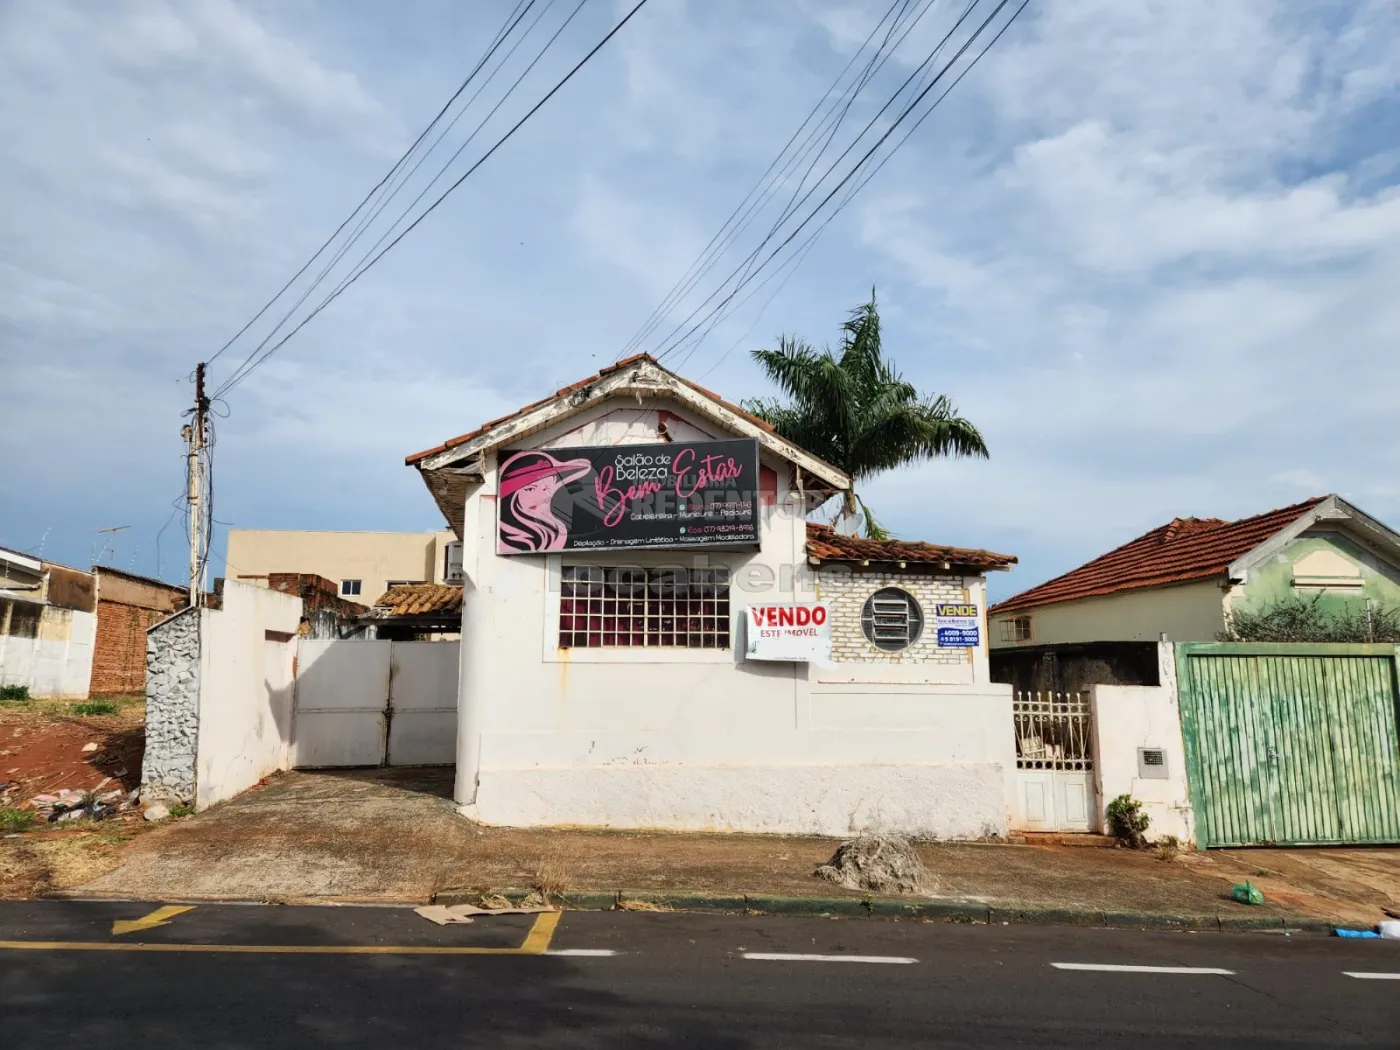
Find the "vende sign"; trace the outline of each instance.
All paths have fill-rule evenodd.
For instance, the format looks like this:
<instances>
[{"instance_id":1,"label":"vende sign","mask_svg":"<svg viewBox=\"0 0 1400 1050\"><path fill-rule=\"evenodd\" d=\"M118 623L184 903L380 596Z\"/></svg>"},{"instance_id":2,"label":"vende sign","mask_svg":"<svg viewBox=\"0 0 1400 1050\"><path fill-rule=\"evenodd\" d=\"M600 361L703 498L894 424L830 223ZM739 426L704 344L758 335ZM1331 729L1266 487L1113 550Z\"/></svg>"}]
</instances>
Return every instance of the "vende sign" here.
<instances>
[{"instance_id":1,"label":"vende sign","mask_svg":"<svg viewBox=\"0 0 1400 1050\"><path fill-rule=\"evenodd\" d=\"M747 608L747 635L746 658L758 660L814 662L829 662L831 649L830 612L826 604L774 604L752 605Z\"/></svg>"}]
</instances>

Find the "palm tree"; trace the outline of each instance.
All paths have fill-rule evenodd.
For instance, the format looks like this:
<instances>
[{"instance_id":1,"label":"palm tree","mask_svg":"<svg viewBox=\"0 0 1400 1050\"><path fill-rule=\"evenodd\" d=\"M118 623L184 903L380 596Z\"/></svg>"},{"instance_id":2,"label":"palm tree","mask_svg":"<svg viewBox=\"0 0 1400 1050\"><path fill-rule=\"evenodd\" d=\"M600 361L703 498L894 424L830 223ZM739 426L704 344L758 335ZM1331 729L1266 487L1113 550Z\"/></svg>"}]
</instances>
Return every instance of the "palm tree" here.
<instances>
[{"instance_id":1,"label":"palm tree","mask_svg":"<svg viewBox=\"0 0 1400 1050\"><path fill-rule=\"evenodd\" d=\"M743 407L773 425L778 434L845 471L857 483L890 469L937 456L988 456L983 438L972 423L956 414L955 407L945 395L921 395L882 354L879 317L873 289L871 300L855 309L843 325L840 349L825 348L819 352L803 339L783 335L777 349L753 350L753 356L769 378L788 396L789 402L760 398L743 401ZM890 536L854 489L844 495L842 517L863 516L865 535L879 540Z\"/></svg>"}]
</instances>

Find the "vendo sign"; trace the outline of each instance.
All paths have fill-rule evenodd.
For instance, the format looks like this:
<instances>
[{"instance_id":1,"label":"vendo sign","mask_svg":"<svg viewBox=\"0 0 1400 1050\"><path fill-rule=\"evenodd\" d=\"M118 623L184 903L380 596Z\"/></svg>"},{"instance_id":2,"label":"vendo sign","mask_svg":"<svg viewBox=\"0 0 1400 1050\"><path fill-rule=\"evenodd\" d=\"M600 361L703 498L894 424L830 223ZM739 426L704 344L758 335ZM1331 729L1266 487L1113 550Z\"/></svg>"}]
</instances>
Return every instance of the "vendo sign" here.
<instances>
[{"instance_id":1,"label":"vendo sign","mask_svg":"<svg viewBox=\"0 0 1400 1050\"><path fill-rule=\"evenodd\" d=\"M830 613L828 606L820 603L804 604L785 603L752 605L747 608L746 659L826 663L830 661L831 644Z\"/></svg>"}]
</instances>

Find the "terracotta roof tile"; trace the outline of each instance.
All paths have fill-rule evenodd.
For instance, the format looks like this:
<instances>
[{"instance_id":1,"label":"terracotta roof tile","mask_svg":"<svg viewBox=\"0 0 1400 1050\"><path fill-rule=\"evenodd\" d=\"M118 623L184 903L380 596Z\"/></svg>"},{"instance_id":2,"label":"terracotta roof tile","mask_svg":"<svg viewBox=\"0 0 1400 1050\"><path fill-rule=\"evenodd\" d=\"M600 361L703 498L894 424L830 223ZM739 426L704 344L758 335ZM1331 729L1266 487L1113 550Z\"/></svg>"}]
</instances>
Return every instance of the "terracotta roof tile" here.
<instances>
[{"instance_id":1,"label":"terracotta roof tile","mask_svg":"<svg viewBox=\"0 0 1400 1050\"><path fill-rule=\"evenodd\" d=\"M807 527L807 552L809 557L823 561L890 563L904 562L939 563L983 569L1005 568L1018 562L1016 557L977 549L969 549L903 540L875 540L842 534L830 526L808 522Z\"/></svg>"},{"instance_id":2,"label":"terracotta roof tile","mask_svg":"<svg viewBox=\"0 0 1400 1050\"><path fill-rule=\"evenodd\" d=\"M372 612L375 617L404 616L442 615L461 613L463 589L461 585L435 584L403 584L392 587L376 601Z\"/></svg>"},{"instance_id":3,"label":"terracotta roof tile","mask_svg":"<svg viewBox=\"0 0 1400 1050\"><path fill-rule=\"evenodd\" d=\"M406 465L413 465L424 459L473 440L488 431L533 410L585 387L589 386L607 376L643 360L662 368L654 357L644 353L630 356L602 368L595 374L558 390L553 394L529 404L507 415L485 423L475 430L450 439L438 446L406 457ZM774 430L773 426L734 403L727 401L708 389L677 375L670 373L680 382L715 401L757 426L769 431Z\"/></svg>"},{"instance_id":4,"label":"terracotta roof tile","mask_svg":"<svg viewBox=\"0 0 1400 1050\"><path fill-rule=\"evenodd\" d=\"M1125 590L1187 582L1221 575L1232 562L1293 522L1328 497L1324 496L1236 521L1217 519L1177 518L1065 574L1023 592L991 607L988 612L1003 613L1042 605L1110 594Z\"/></svg>"}]
</instances>

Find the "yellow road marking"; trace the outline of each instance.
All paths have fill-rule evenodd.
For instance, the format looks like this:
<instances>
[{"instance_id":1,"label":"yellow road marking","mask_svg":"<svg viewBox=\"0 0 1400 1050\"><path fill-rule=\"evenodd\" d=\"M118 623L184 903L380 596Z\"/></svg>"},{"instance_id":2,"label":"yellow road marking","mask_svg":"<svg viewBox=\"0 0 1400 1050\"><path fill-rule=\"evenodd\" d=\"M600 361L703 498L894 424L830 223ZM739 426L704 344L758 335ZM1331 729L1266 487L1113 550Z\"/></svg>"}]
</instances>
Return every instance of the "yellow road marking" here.
<instances>
[{"instance_id":1,"label":"yellow road marking","mask_svg":"<svg viewBox=\"0 0 1400 1050\"><path fill-rule=\"evenodd\" d=\"M33 941L0 941L0 950L63 951L220 953L253 954L367 955L496 955L515 956L543 954L548 948L561 917L560 912L545 912L538 915L520 948L503 948L456 946L319 945L271 945L191 944L124 942Z\"/></svg>"},{"instance_id":2,"label":"yellow road marking","mask_svg":"<svg viewBox=\"0 0 1400 1050\"><path fill-rule=\"evenodd\" d=\"M543 954L548 948L561 917L560 911L543 912L538 915L519 951L523 954Z\"/></svg>"},{"instance_id":3,"label":"yellow road marking","mask_svg":"<svg viewBox=\"0 0 1400 1050\"><path fill-rule=\"evenodd\" d=\"M176 916L192 910L194 906L178 906L170 905L161 907L140 918L133 920L118 920L113 922L111 932L115 936L142 931L166 925Z\"/></svg>"}]
</instances>

